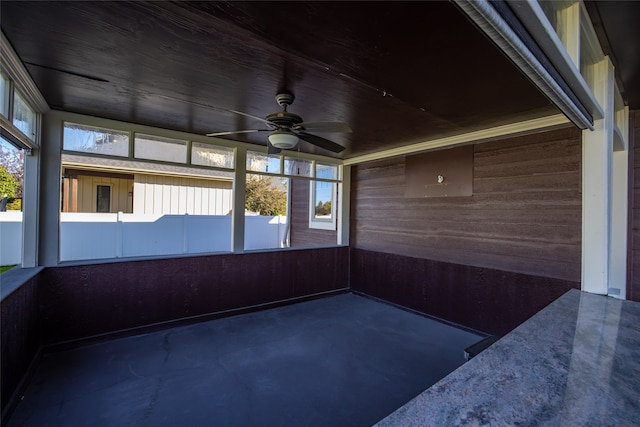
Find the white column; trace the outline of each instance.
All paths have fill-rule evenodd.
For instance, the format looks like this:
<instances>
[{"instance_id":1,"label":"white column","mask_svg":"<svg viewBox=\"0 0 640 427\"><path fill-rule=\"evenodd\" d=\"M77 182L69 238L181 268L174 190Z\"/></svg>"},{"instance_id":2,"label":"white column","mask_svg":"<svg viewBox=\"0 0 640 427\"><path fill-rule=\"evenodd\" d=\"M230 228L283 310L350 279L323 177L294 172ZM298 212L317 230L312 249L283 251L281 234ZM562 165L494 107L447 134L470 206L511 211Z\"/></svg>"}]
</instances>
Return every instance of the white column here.
<instances>
[{"instance_id":1,"label":"white column","mask_svg":"<svg viewBox=\"0 0 640 427\"><path fill-rule=\"evenodd\" d=\"M60 114L55 111L51 111L43 116L42 138L40 154L40 187L38 216L39 214L39 265L46 266L54 266L58 264L59 256L59 237L61 173L62 129L62 120Z\"/></svg>"},{"instance_id":2,"label":"white column","mask_svg":"<svg viewBox=\"0 0 640 427\"><path fill-rule=\"evenodd\" d=\"M337 244L346 246L349 245L350 223L349 225L350 217L350 199L351 177L351 165L341 165L341 173L342 181L339 185L339 207Z\"/></svg>"},{"instance_id":3,"label":"white column","mask_svg":"<svg viewBox=\"0 0 640 427\"><path fill-rule=\"evenodd\" d=\"M606 56L601 62L593 66L594 86L594 94L604 112L604 117L594 121L594 131L584 130L582 136L582 188L583 192L582 209L582 291L600 294L608 294L610 261L611 239L612 169L614 114L614 74L613 65Z\"/></svg>"},{"instance_id":4,"label":"white column","mask_svg":"<svg viewBox=\"0 0 640 427\"><path fill-rule=\"evenodd\" d=\"M41 149L34 149L31 155L25 155L23 182L23 195L22 206L23 210L22 225L22 268L35 267L39 265L38 255L39 217L40 183L40 169Z\"/></svg>"},{"instance_id":5,"label":"white column","mask_svg":"<svg viewBox=\"0 0 640 427\"><path fill-rule=\"evenodd\" d=\"M609 277L609 286L608 295L626 300L627 252L627 244L629 220L628 215L628 178L629 156L628 133L628 107L625 107L616 112L616 126L614 137L614 143L612 165L612 185L611 236L611 243Z\"/></svg>"},{"instance_id":6,"label":"white column","mask_svg":"<svg viewBox=\"0 0 640 427\"><path fill-rule=\"evenodd\" d=\"M235 178L233 184L233 197L232 220L232 251L235 253L244 253L245 227L245 206L246 184L246 148L236 148L235 157Z\"/></svg>"}]
</instances>

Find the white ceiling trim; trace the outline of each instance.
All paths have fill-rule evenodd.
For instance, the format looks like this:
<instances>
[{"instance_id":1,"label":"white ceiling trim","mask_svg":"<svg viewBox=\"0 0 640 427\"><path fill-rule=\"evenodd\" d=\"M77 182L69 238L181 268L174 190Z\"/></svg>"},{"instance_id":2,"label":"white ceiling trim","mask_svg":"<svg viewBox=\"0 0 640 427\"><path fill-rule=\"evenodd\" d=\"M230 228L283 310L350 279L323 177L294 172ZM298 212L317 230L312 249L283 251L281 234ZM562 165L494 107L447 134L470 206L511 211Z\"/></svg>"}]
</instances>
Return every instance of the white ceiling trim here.
<instances>
[{"instance_id":1,"label":"white ceiling trim","mask_svg":"<svg viewBox=\"0 0 640 427\"><path fill-rule=\"evenodd\" d=\"M344 160L344 165L351 165L421 152L436 149L471 143L476 143L483 142L550 130L555 128L566 127L572 124L563 114L558 114L551 116L529 120L453 136L423 142L360 156Z\"/></svg>"}]
</instances>

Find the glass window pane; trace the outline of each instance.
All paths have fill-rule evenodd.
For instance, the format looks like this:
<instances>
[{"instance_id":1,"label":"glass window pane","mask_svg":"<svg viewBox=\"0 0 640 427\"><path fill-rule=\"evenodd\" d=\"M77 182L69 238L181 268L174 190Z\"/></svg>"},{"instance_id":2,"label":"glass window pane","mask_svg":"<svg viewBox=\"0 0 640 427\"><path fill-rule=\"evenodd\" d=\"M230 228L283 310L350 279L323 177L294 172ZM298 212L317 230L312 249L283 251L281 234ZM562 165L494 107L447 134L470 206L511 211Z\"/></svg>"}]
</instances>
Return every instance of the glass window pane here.
<instances>
[{"instance_id":1,"label":"glass window pane","mask_svg":"<svg viewBox=\"0 0 640 427\"><path fill-rule=\"evenodd\" d=\"M97 189L96 212L110 212L110 208L111 202L110 204L111 194L111 187L104 185L98 185Z\"/></svg>"},{"instance_id":2,"label":"glass window pane","mask_svg":"<svg viewBox=\"0 0 640 427\"><path fill-rule=\"evenodd\" d=\"M291 158L285 158L284 164L285 168L285 174L288 175L301 176L312 177L312 162L308 160L295 159Z\"/></svg>"},{"instance_id":3,"label":"glass window pane","mask_svg":"<svg viewBox=\"0 0 640 427\"><path fill-rule=\"evenodd\" d=\"M138 158L171 162L180 163L186 163L187 157L187 150L186 141L141 134L136 134L135 139L135 148L134 157Z\"/></svg>"},{"instance_id":4,"label":"glass window pane","mask_svg":"<svg viewBox=\"0 0 640 427\"><path fill-rule=\"evenodd\" d=\"M288 247L287 206L289 179L280 177L251 174L247 174L246 185L245 212L245 241L244 245L246 250L251 250Z\"/></svg>"},{"instance_id":5,"label":"glass window pane","mask_svg":"<svg viewBox=\"0 0 640 427\"><path fill-rule=\"evenodd\" d=\"M94 154L120 156L127 157L129 152L129 134L125 132L69 123L65 123L64 128L63 145L63 149L67 150L83 152Z\"/></svg>"},{"instance_id":6,"label":"glass window pane","mask_svg":"<svg viewBox=\"0 0 640 427\"><path fill-rule=\"evenodd\" d=\"M320 181L313 181L314 189L314 219L328 221L332 221L333 217L333 212L332 208L333 202L333 196L335 193L335 183Z\"/></svg>"},{"instance_id":7,"label":"glass window pane","mask_svg":"<svg viewBox=\"0 0 640 427\"><path fill-rule=\"evenodd\" d=\"M8 118L9 114L9 103L10 85L10 81L5 75L0 73L0 114Z\"/></svg>"},{"instance_id":8,"label":"glass window pane","mask_svg":"<svg viewBox=\"0 0 640 427\"><path fill-rule=\"evenodd\" d=\"M12 266L22 263L23 214L22 209L24 166L24 151L19 150L0 136L0 237L0 266Z\"/></svg>"},{"instance_id":9,"label":"glass window pane","mask_svg":"<svg viewBox=\"0 0 640 427\"><path fill-rule=\"evenodd\" d=\"M338 165L325 164L321 163L316 163L316 178L330 179L337 180L338 178Z\"/></svg>"},{"instance_id":10,"label":"glass window pane","mask_svg":"<svg viewBox=\"0 0 640 427\"><path fill-rule=\"evenodd\" d=\"M36 114L29 106L20 95L19 92L15 91L14 96L13 124L32 140L35 140L36 126Z\"/></svg>"},{"instance_id":11,"label":"glass window pane","mask_svg":"<svg viewBox=\"0 0 640 427\"><path fill-rule=\"evenodd\" d=\"M272 173L277 174L281 173L280 165L281 165L280 159L280 155L270 155L263 153L252 151L247 151L247 162L246 167L248 171L259 172Z\"/></svg>"},{"instance_id":12,"label":"glass window pane","mask_svg":"<svg viewBox=\"0 0 640 427\"><path fill-rule=\"evenodd\" d=\"M232 148L214 146L209 144L194 142L192 145L192 156L191 163L194 165L201 165L206 166L227 168L231 169L234 168L234 152Z\"/></svg>"}]
</instances>

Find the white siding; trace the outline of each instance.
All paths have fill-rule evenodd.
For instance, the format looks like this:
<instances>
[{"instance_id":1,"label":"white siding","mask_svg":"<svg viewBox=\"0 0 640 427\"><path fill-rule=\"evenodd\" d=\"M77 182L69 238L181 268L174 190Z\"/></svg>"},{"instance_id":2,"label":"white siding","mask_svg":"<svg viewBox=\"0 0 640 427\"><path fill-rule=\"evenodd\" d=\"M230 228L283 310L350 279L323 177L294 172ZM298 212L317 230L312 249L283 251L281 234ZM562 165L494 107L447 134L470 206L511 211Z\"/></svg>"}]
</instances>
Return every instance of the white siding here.
<instances>
[{"instance_id":1,"label":"white siding","mask_svg":"<svg viewBox=\"0 0 640 427\"><path fill-rule=\"evenodd\" d=\"M194 215L227 215L231 209L232 197L232 182L176 177L170 177L147 175L136 175L134 185L134 214L168 214L181 215L185 214Z\"/></svg>"}]
</instances>

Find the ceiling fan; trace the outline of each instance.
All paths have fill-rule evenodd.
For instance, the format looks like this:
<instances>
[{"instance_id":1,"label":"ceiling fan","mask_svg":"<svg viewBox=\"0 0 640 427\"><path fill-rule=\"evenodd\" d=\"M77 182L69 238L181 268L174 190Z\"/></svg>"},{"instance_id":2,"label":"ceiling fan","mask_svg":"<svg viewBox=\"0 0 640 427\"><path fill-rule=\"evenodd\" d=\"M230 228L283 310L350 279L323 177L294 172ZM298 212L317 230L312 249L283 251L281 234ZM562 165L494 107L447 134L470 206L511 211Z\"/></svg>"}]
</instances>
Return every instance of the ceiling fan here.
<instances>
[{"instance_id":1,"label":"ceiling fan","mask_svg":"<svg viewBox=\"0 0 640 427\"><path fill-rule=\"evenodd\" d=\"M308 132L321 133L331 133L335 132L346 133L351 132L349 126L342 122L304 122L300 116L287 111L287 107L292 104L295 98L291 93L284 92L276 95L276 101L284 110L268 114L264 119L259 117L238 111L230 110L231 112L252 118L260 121L267 125L269 129L256 129L210 133L206 136L219 136L260 132L271 132L268 137L270 154L278 152L282 149L290 149L295 147L300 139L323 149L337 153L342 151L346 148L334 142Z\"/></svg>"}]
</instances>

